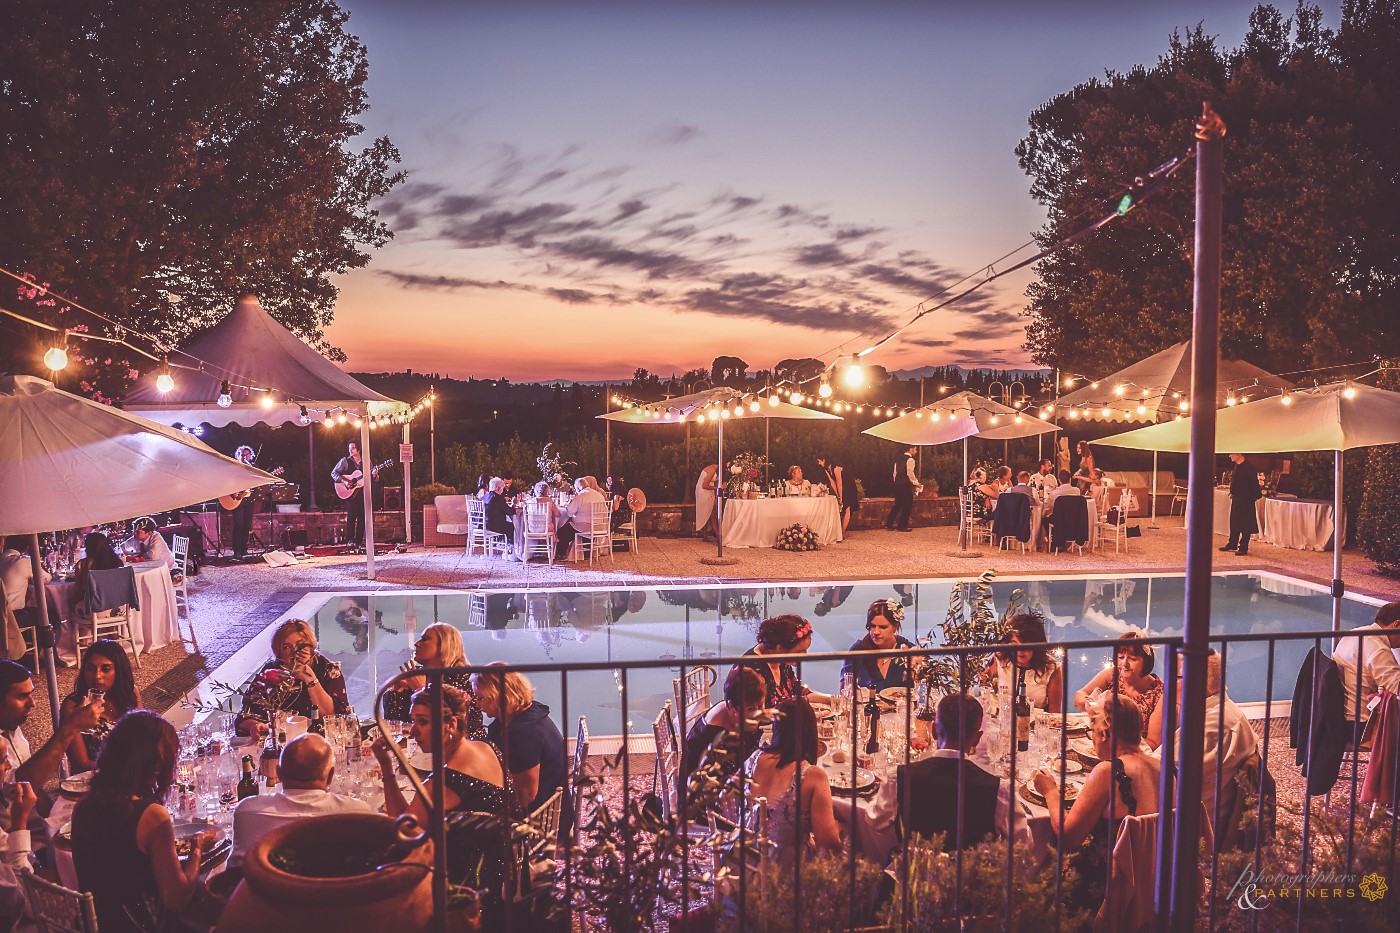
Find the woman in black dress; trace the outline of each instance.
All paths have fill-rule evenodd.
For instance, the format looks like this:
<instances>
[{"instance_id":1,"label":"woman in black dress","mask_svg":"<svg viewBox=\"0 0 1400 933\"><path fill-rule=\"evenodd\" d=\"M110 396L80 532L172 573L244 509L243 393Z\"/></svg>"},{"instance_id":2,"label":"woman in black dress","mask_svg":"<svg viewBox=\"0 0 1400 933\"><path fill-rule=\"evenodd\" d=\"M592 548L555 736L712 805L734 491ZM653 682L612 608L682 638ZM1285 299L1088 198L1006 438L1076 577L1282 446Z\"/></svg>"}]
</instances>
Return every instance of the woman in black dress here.
<instances>
[{"instance_id":1,"label":"woman in black dress","mask_svg":"<svg viewBox=\"0 0 1400 933\"><path fill-rule=\"evenodd\" d=\"M904 607L895 600L881 598L871 603L867 611L866 635L850 646L850 651L870 651L915 648L914 644L900 633L904 614ZM849 658L843 663L842 674L853 673L857 685L878 691L893 687L912 687L917 669L904 658L858 659Z\"/></svg>"},{"instance_id":2,"label":"woman in black dress","mask_svg":"<svg viewBox=\"0 0 1400 933\"><path fill-rule=\"evenodd\" d=\"M679 779L683 784L709 751L718 743L728 743L730 754L724 761L720 776L726 781L758 747L761 731L754 718L764 709L766 686L761 676L752 668L736 667L731 670L724 684L723 699L692 723L683 745Z\"/></svg>"},{"instance_id":3,"label":"woman in black dress","mask_svg":"<svg viewBox=\"0 0 1400 933\"><path fill-rule=\"evenodd\" d=\"M216 835L210 830L191 837L189 857L182 865L169 811L161 803L172 783L179 746L175 728L160 716L144 709L129 712L113 727L99 755L89 794L75 808L72 821L72 853L80 890L92 893L99 927L104 933L137 933L158 928L158 917L181 911L197 889L201 853L212 845Z\"/></svg>"},{"instance_id":4,"label":"woman in black dress","mask_svg":"<svg viewBox=\"0 0 1400 933\"><path fill-rule=\"evenodd\" d=\"M838 508L841 519L843 533L848 531L852 516L859 512L860 502L855 479L847 475L846 469L824 453L816 457L825 474L825 484L838 501Z\"/></svg>"},{"instance_id":5,"label":"woman in black dress","mask_svg":"<svg viewBox=\"0 0 1400 933\"><path fill-rule=\"evenodd\" d=\"M745 652L745 656L803 654L810 648L812 641L812 627L810 622L794 614L784 614L763 620L759 627L756 646ZM776 707L778 703L811 693L799 680L794 666L786 662L768 662L753 667L764 680L766 691L764 706L768 708Z\"/></svg>"},{"instance_id":6,"label":"woman in black dress","mask_svg":"<svg viewBox=\"0 0 1400 933\"><path fill-rule=\"evenodd\" d=\"M480 707L473 701L466 659L460 631L456 627L446 623L434 623L427 626L415 643L414 660L403 665L405 673L417 667L440 667L461 669L444 675L443 682L468 695L467 734L469 738L481 740L487 736ZM411 721L410 700L413 694L427 685L427 676L419 674L398 681L384 699L384 714L386 719L398 722Z\"/></svg>"},{"instance_id":7,"label":"woman in black dress","mask_svg":"<svg viewBox=\"0 0 1400 933\"><path fill-rule=\"evenodd\" d=\"M448 873L450 882L480 891L488 929L504 909L510 859L509 839L512 789L498 751L489 743L468 738L466 732L469 704L467 696L451 686L441 688L444 770L441 776L432 773L424 783L429 795L442 794L444 812L485 814L497 818L488 825L465 826L460 832L448 831ZM410 804L396 781L397 764L383 735L371 745L384 777L385 811L393 818L408 812L422 827L428 825L428 803L418 796ZM413 695L411 703L411 735L425 753L433 753L433 707L439 691L431 685Z\"/></svg>"}]
</instances>

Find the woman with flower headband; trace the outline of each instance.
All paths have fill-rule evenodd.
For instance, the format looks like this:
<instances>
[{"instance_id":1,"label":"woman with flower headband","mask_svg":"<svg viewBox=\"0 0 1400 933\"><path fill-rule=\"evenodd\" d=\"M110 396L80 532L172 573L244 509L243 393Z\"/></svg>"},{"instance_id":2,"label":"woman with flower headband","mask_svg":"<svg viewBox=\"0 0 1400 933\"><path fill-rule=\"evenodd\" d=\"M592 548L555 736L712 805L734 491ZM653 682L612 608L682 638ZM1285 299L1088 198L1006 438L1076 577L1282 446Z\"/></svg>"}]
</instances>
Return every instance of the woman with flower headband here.
<instances>
[{"instance_id":1,"label":"woman with flower headband","mask_svg":"<svg viewBox=\"0 0 1400 933\"><path fill-rule=\"evenodd\" d=\"M1154 646L1138 641L1143 636L1131 630L1122 634L1114 654L1114 664L1104 668L1073 696L1074 705L1081 710L1087 710L1103 697L1115 691L1136 703L1142 715L1144 727L1143 738L1154 750L1161 744L1163 681L1153 671L1155 664ZM1115 667L1117 674L1115 687Z\"/></svg>"},{"instance_id":2,"label":"woman with flower headband","mask_svg":"<svg viewBox=\"0 0 1400 933\"><path fill-rule=\"evenodd\" d=\"M349 710L345 681L338 664L319 654L316 636L308 623L299 619L290 619L278 626L271 639L274 657L265 664L259 674L259 680L268 686L287 678L291 681L286 700L282 703L280 711L310 717L315 710L320 716L343 715ZM271 712L268 703L269 690L251 691L244 697L244 706L237 723L237 731L242 734L267 735Z\"/></svg>"},{"instance_id":3,"label":"woman with flower headband","mask_svg":"<svg viewBox=\"0 0 1400 933\"><path fill-rule=\"evenodd\" d=\"M850 651L881 651L916 647L911 641L900 634L905 609L898 601L891 599L878 599L870 604L867 612L866 635L851 646ZM853 673L858 685L879 691L891 687L908 687L913 685L918 662L911 666L910 659L885 657L858 660L848 658L843 665L842 674Z\"/></svg>"},{"instance_id":4,"label":"woman with flower headband","mask_svg":"<svg viewBox=\"0 0 1400 933\"><path fill-rule=\"evenodd\" d=\"M745 656L803 654L810 648L812 641L812 626L808 621L794 614L784 614L764 620L759 627L757 645L745 652ZM812 702L829 702L829 696L812 692L799 681L794 665L784 662L769 662L753 667L764 680L766 689L765 708L772 708L782 701L805 695Z\"/></svg>"}]
</instances>

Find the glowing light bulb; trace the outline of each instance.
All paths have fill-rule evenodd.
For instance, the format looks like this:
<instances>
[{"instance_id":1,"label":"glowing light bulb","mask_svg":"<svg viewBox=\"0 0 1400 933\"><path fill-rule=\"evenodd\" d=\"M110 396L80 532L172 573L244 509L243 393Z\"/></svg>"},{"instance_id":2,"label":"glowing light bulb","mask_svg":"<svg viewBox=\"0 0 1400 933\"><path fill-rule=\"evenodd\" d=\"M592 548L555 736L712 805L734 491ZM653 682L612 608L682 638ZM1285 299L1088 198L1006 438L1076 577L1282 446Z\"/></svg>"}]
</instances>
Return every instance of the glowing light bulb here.
<instances>
[{"instance_id":1,"label":"glowing light bulb","mask_svg":"<svg viewBox=\"0 0 1400 933\"><path fill-rule=\"evenodd\" d=\"M346 413L342 411L337 415L336 419L338 423L342 425L346 423L348 419Z\"/></svg>"},{"instance_id":2,"label":"glowing light bulb","mask_svg":"<svg viewBox=\"0 0 1400 933\"><path fill-rule=\"evenodd\" d=\"M1139 404L1136 409L1137 415L1144 415L1147 413L1147 409L1145 405Z\"/></svg>"},{"instance_id":3,"label":"glowing light bulb","mask_svg":"<svg viewBox=\"0 0 1400 933\"><path fill-rule=\"evenodd\" d=\"M857 414L861 414L865 411L864 410L863 406L859 405L856 408L856 409Z\"/></svg>"},{"instance_id":4,"label":"glowing light bulb","mask_svg":"<svg viewBox=\"0 0 1400 933\"><path fill-rule=\"evenodd\" d=\"M1291 406L1293 400L1290 394L1284 393L1281 399L1281 403L1285 406Z\"/></svg>"},{"instance_id":5,"label":"glowing light bulb","mask_svg":"<svg viewBox=\"0 0 1400 933\"><path fill-rule=\"evenodd\" d=\"M1091 384L1091 388L1096 389L1100 388L1099 387L1099 383L1098 382L1094 382L1092 383Z\"/></svg>"},{"instance_id":6,"label":"glowing light bulb","mask_svg":"<svg viewBox=\"0 0 1400 933\"><path fill-rule=\"evenodd\" d=\"M820 397L825 399L831 397L833 393L832 387L830 385L828 381L823 381L819 387L818 393Z\"/></svg>"},{"instance_id":7,"label":"glowing light bulb","mask_svg":"<svg viewBox=\"0 0 1400 933\"><path fill-rule=\"evenodd\" d=\"M1041 420L1048 420L1050 416L1048 411L1041 410L1038 415Z\"/></svg>"},{"instance_id":8,"label":"glowing light bulb","mask_svg":"<svg viewBox=\"0 0 1400 933\"><path fill-rule=\"evenodd\" d=\"M1232 394L1227 396L1226 402L1227 406L1232 407L1236 405L1238 401L1236 397Z\"/></svg>"},{"instance_id":9,"label":"glowing light bulb","mask_svg":"<svg viewBox=\"0 0 1400 933\"><path fill-rule=\"evenodd\" d=\"M1047 415L1054 412L1055 408L1054 404L1047 404L1043 410Z\"/></svg>"},{"instance_id":10,"label":"glowing light bulb","mask_svg":"<svg viewBox=\"0 0 1400 933\"><path fill-rule=\"evenodd\" d=\"M1074 379L1071 375L1064 378L1064 384L1065 388L1071 388L1074 383Z\"/></svg>"},{"instance_id":11,"label":"glowing light bulb","mask_svg":"<svg viewBox=\"0 0 1400 933\"><path fill-rule=\"evenodd\" d=\"M1355 397L1357 393L1355 387L1348 382L1342 393L1345 398L1350 399Z\"/></svg>"},{"instance_id":12,"label":"glowing light bulb","mask_svg":"<svg viewBox=\"0 0 1400 933\"><path fill-rule=\"evenodd\" d=\"M218 406L222 408L226 408L230 407L232 403L231 392L231 386L228 380L221 381L220 393L217 399Z\"/></svg>"},{"instance_id":13,"label":"glowing light bulb","mask_svg":"<svg viewBox=\"0 0 1400 933\"><path fill-rule=\"evenodd\" d=\"M1022 416L1018 413L1014 418L1014 423L1018 424L1022 423Z\"/></svg>"},{"instance_id":14,"label":"glowing light bulb","mask_svg":"<svg viewBox=\"0 0 1400 933\"><path fill-rule=\"evenodd\" d=\"M1121 396L1125 394L1126 386L1122 384L1120 384L1115 387L1115 394Z\"/></svg>"},{"instance_id":15,"label":"glowing light bulb","mask_svg":"<svg viewBox=\"0 0 1400 933\"><path fill-rule=\"evenodd\" d=\"M353 425L355 428L359 428L363 426L363 419L357 415L353 420Z\"/></svg>"},{"instance_id":16,"label":"glowing light bulb","mask_svg":"<svg viewBox=\"0 0 1400 933\"><path fill-rule=\"evenodd\" d=\"M999 421L999 415L993 414L990 419L992 424L997 424Z\"/></svg>"},{"instance_id":17,"label":"glowing light bulb","mask_svg":"<svg viewBox=\"0 0 1400 933\"><path fill-rule=\"evenodd\" d=\"M846 367L843 373L842 378L845 385L852 388L857 388L864 384L865 378L865 374L863 368L857 364L853 363Z\"/></svg>"},{"instance_id":18,"label":"glowing light bulb","mask_svg":"<svg viewBox=\"0 0 1400 933\"><path fill-rule=\"evenodd\" d=\"M275 405L275 400L272 394L269 392L264 394L261 400L261 406L265 409L270 409Z\"/></svg>"},{"instance_id":19,"label":"glowing light bulb","mask_svg":"<svg viewBox=\"0 0 1400 933\"><path fill-rule=\"evenodd\" d=\"M1178 408L1182 411L1187 411L1189 408L1189 403L1184 400L1179 403Z\"/></svg>"},{"instance_id":20,"label":"glowing light bulb","mask_svg":"<svg viewBox=\"0 0 1400 933\"><path fill-rule=\"evenodd\" d=\"M799 392L794 391L790 397L790 401L794 404L802 405L803 399L803 395Z\"/></svg>"},{"instance_id":21,"label":"glowing light bulb","mask_svg":"<svg viewBox=\"0 0 1400 933\"><path fill-rule=\"evenodd\" d=\"M328 413L324 419L323 423L326 428L332 428L335 426L335 422L332 416Z\"/></svg>"},{"instance_id":22,"label":"glowing light bulb","mask_svg":"<svg viewBox=\"0 0 1400 933\"><path fill-rule=\"evenodd\" d=\"M159 392L164 394L171 392L174 388L174 380L166 367L158 376L156 382L156 387Z\"/></svg>"},{"instance_id":23,"label":"glowing light bulb","mask_svg":"<svg viewBox=\"0 0 1400 933\"><path fill-rule=\"evenodd\" d=\"M1078 420L1078 412L1075 410L1071 410L1069 413L1069 418L1072 420Z\"/></svg>"},{"instance_id":24,"label":"glowing light bulb","mask_svg":"<svg viewBox=\"0 0 1400 933\"><path fill-rule=\"evenodd\" d=\"M761 407L759 402L756 398L750 402L749 409L750 411L755 413L759 412Z\"/></svg>"},{"instance_id":25,"label":"glowing light bulb","mask_svg":"<svg viewBox=\"0 0 1400 933\"><path fill-rule=\"evenodd\" d=\"M1101 416L1104 418L1109 418L1111 415L1111 410L1106 406L1101 409Z\"/></svg>"},{"instance_id":26,"label":"glowing light bulb","mask_svg":"<svg viewBox=\"0 0 1400 933\"><path fill-rule=\"evenodd\" d=\"M66 347L68 336L68 330L62 330L59 339L54 346L47 350L43 358L45 366L51 371L56 372L66 368L68 364L68 357Z\"/></svg>"},{"instance_id":27,"label":"glowing light bulb","mask_svg":"<svg viewBox=\"0 0 1400 933\"><path fill-rule=\"evenodd\" d=\"M916 414L916 418L922 419L923 415L923 411L919 411L914 414Z\"/></svg>"},{"instance_id":28,"label":"glowing light bulb","mask_svg":"<svg viewBox=\"0 0 1400 933\"><path fill-rule=\"evenodd\" d=\"M768 399L768 404L772 407L776 407L780 404L780 400L777 395L770 395Z\"/></svg>"}]
</instances>

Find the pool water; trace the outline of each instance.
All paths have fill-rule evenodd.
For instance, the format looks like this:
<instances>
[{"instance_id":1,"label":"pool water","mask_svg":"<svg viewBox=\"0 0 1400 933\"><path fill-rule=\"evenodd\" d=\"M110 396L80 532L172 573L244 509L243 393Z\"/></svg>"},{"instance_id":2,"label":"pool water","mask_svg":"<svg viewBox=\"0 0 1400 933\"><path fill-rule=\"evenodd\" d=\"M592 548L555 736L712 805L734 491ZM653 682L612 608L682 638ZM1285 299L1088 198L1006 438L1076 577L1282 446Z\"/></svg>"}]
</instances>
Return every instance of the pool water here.
<instances>
[{"instance_id":1,"label":"pool water","mask_svg":"<svg viewBox=\"0 0 1400 933\"><path fill-rule=\"evenodd\" d=\"M470 662L553 663L664 658L703 663L709 658L739 655L754 645L757 625L765 618L787 612L801 615L813 624L812 652L844 651L864 635L866 609L875 598L897 598L907 609L902 633L913 640L933 632L936 645L955 580L898 582L556 590L405 594L333 594L311 617L324 655L342 664L354 708L368 716L377 686L412 657L412 645L425 625L442 621L458 627ZM1131 576L998 579L993 582L994 603L1000 613L1015 590L1022 590L1027 604L1045 616L1050 641L1103 639L1105 650L1074 650L1067 660L1068 689L1079 689L1111 659L1108 643L1130 628L1165 637L1183 632L1184 575ZM1214 575L1212 591L1212 633L1278 633L1328 630L1331 626L1331 598L1324 589L1272 573L1234 572ZM568 711L563 710L561 674L532 676L538 700L550 706L558 722L585 714L594 735L620 734L622 729L619 675L603 671L568 674ZM630 670L627 685L630 731L644 734L671 692L677 668ZM1263 702L1266 693L1267 643L1232 646L1227 659L1227 693L1238 702ZM1312 642L1277 642L1272 697L1289 700L1297 672ZM803 665L802 680L815 691L836 691L840 664L814 662ZM1343 601L1343 629L1371 622L1376 604L1349 597Z\"/></svg>"}]
</instances>

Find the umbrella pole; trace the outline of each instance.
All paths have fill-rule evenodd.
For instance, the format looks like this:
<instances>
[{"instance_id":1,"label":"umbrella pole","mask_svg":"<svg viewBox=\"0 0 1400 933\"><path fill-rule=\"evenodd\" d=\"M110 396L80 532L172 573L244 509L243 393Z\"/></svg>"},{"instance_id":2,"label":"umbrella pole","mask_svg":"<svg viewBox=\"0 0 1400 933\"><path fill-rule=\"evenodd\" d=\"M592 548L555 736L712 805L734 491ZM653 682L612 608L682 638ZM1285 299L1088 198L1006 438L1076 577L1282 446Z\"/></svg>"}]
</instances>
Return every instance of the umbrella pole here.
<instances>
[{"instance_id":1,"label":"umbrella pole","mask_svg":"<svg viewBox=\"0 0 1400 933\"><path fill-rule=\"evenodd\" d=\"M1341 609L1344 592L1344 584L1342 578L1342 552L1345 535L1343 503L1343 476L1344 470L1343 451L1339 449L1334 454L1334 523L1333 546L1333 576L1331 592L1333 597L1332 616L1332 631L1341 631Z\"/></svg>"},{"instance_id":2,"label":"umbrella pole","mask_svg":"<svg viewBox=\"0 0 1400 933\"><path fill-rule=\"evenodd\" d=\"M1159 528L1156 522L1158 490L1157 486L1158 468L1158 450L1153 450L1153 470L1149 490L1151 501L1151 511L1149 528L1155 530Z\"/></svg>"},{"instance_id":3,"label":"umbrella pole","mask_svg":"<svg viewBox=\"0 0 1400 933\"><path fill-rule=\"evenodd\" d=\"M363 491L364 533L366 556L366 578L372 582L375 578L375 553L374 520L372 504L373 462L370 450L370 435L369 422L367 418L361 423L361 441L360 445L363 467Z\"/></svg>"},{"instance_id":4,"label":"umbrella pole","mask_svg":"<svg viewBox=\"0 0 1400 933\"><path fill-rule=\"evenodd\" d=\"M308 499L306 508L308 512L318 512L316 493L315 446L314 437L315 423L307 424L308 438Z\"/></svg>"},{"instance_id":5,"label":"umbrella pole","mask_svg":"<svg viewBox=\"0 0 1400 933\"><path fill-rule=\"evenodd\" d=\"M765 486L771 481L769 474L771 464L769 463L770 455L770 427L771 419L764 418L765 438Z\"/></svg>"},{"instance_id":6,"label":"umbrella pole","mask_svg":"<svg viewBox=\"0 0 1400 933\"><path fill-rule=\"evenodd\" d=\"M30 537L30 555L32 578L39 618L38 628L35 633L36 643L40 645L54 731L58 731L60 702L54 655L55 651L55 641L48 616L47 596L43 582L43 571L39 556L40 552L38 534L34 533Z\"/></svg>"},{"instance_id":7,"label":"umbrella pole","mask_svg":"<svg viewBox=\"0 0 1400 933\"><path fill-rule=\"evenodd\" d=\"M724 420L719 420L718 425L718 441L716 487L716 502L717 552L716 556L701 558L701 563L709 565L732 565L738 562L736 558L725 556L723 542L724 535L723 522L723 508L725 485L725 470L723 456L723 450Z\"/></svg>"}]
</instances>

